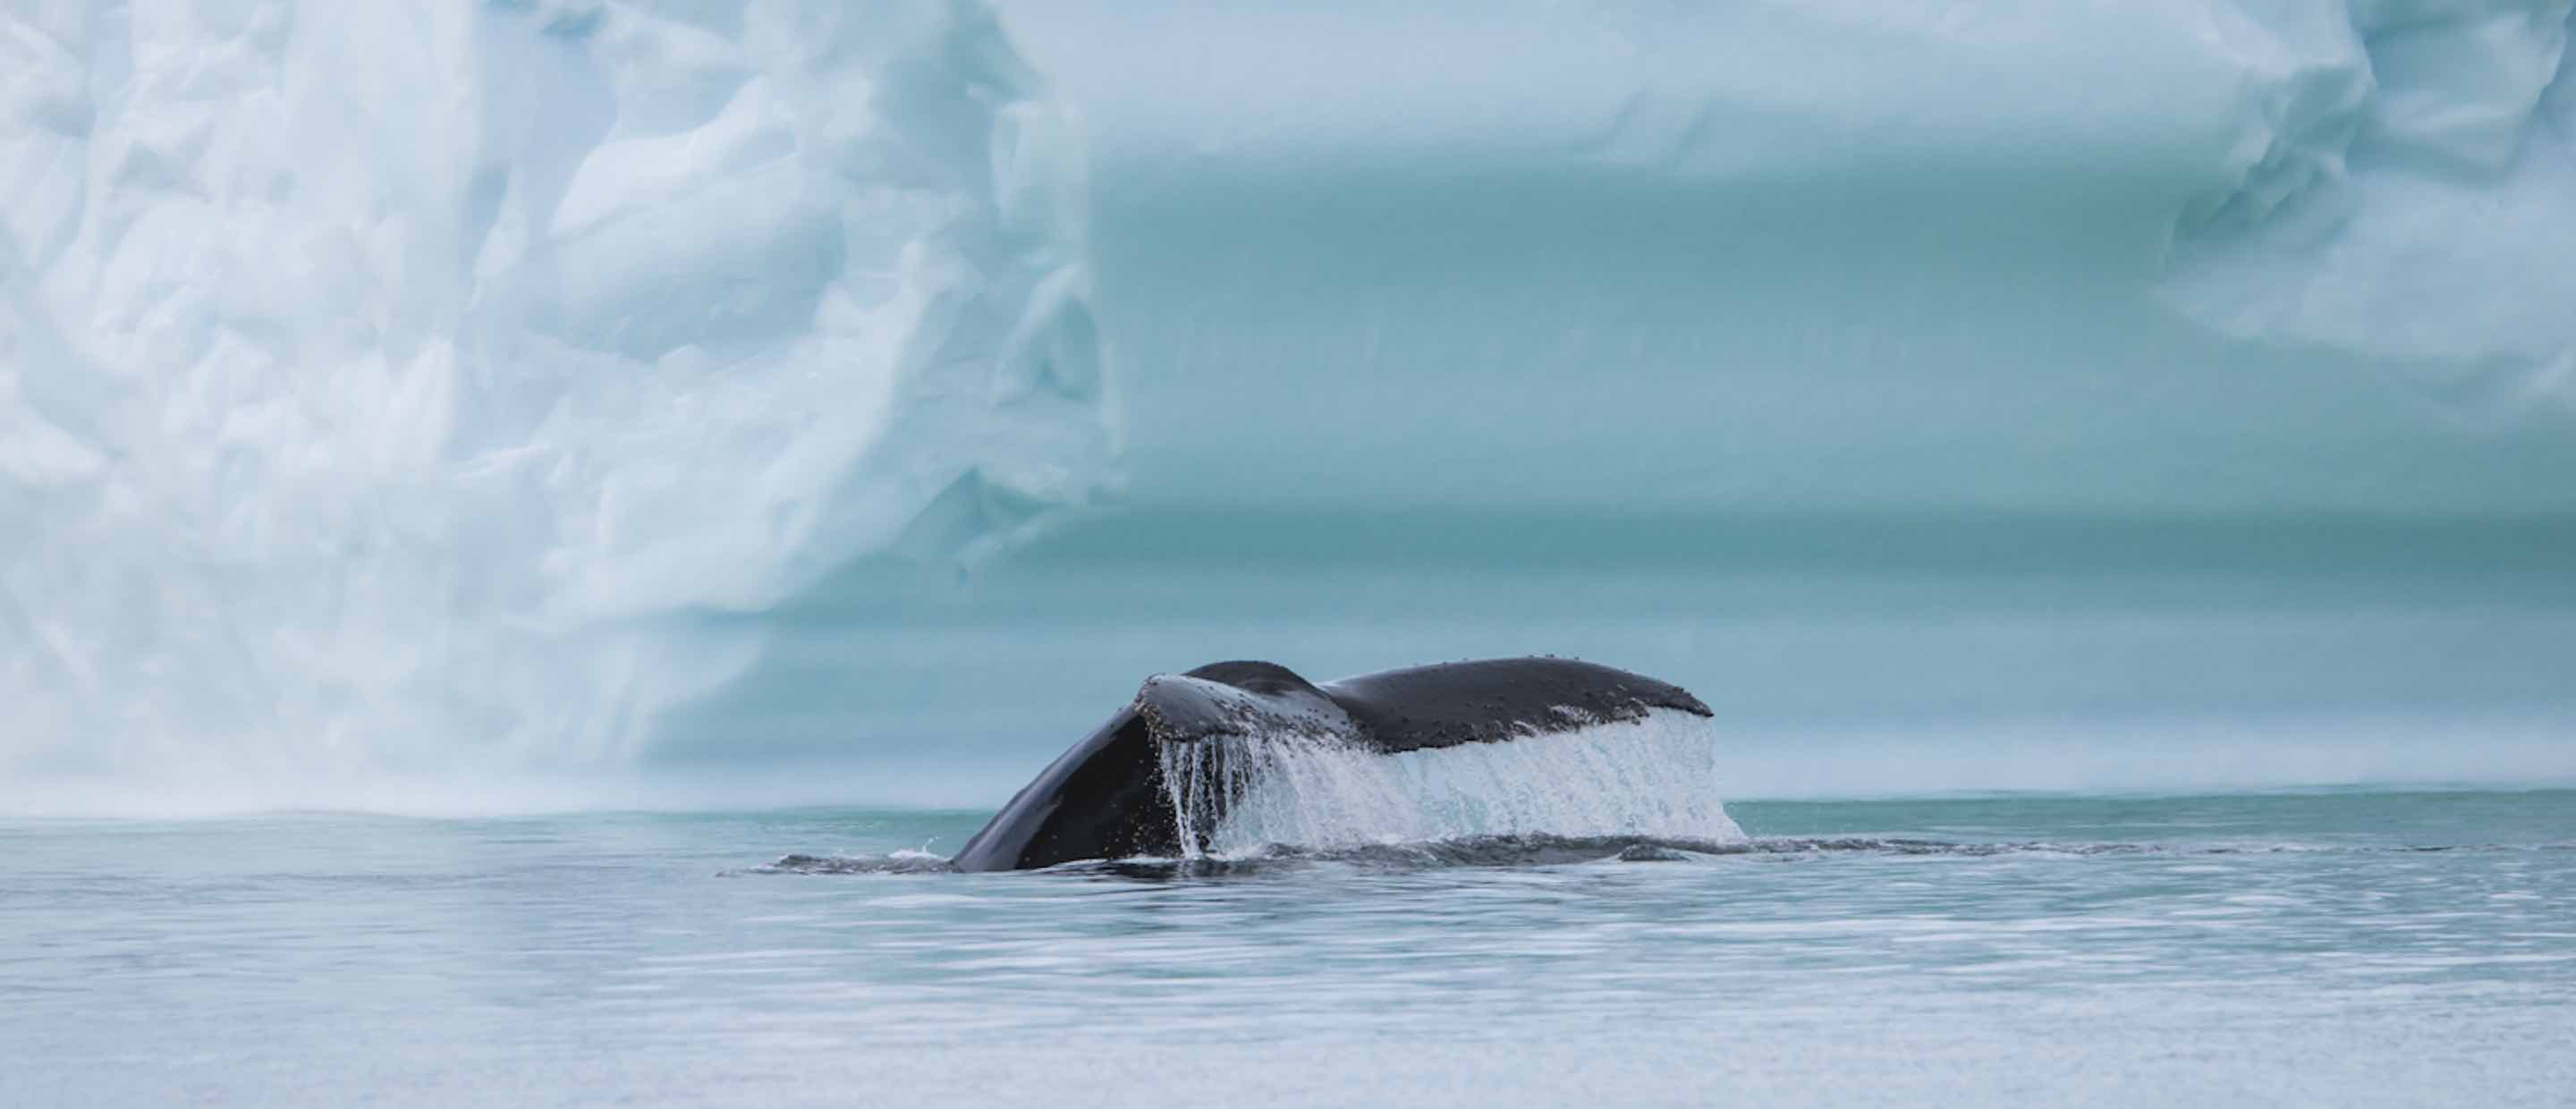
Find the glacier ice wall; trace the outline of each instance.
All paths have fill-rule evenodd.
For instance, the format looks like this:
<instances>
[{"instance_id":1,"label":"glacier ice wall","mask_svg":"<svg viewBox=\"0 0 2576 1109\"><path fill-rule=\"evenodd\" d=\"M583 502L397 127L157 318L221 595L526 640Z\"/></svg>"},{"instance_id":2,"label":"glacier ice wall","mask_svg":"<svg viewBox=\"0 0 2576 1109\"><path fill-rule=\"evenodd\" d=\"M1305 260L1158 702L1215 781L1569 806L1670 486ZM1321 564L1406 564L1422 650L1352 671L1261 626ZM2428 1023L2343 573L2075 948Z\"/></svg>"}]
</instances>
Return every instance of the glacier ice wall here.
<instances>
[{"instance_id":1,"label":"glacier ice wall","mask_svg":"<svg viewBox=\"0 0 2576 1109\"><path fill-rule=\"evenodd\" d=\"M1544 505L1666 512L2563 513L2576 509L2576 407L2565 371L2576 345L2576 188L2563 0L1812 3L1507 2L1469 6L1256 4L1142 14L1122 4L1011 3L1004 13L1095 134L1096 266L1104 325L1120 342L1137 504L1326 509L1361 498L1390 510Z\"/></svg>"},{"instance_id":2,"label":"glacier ice wall","mask_svg":"<svg viewBox=\"0 0 2576 1109\"><path fill-rule=\"evenodd\" d=\"M327 803L339 775L582 769L622 757L663 707L726 681L757 645L695 634L704 614L763 610L825 570L870 552L956 560L1102 488L1114 430L1083 264L1083 172L1074 131L986 10L967 0L850 5L826 0L350 4L334 0L0 3L0 522L0 776L109 775L176 781L288 779L279 796Z\"/></svg>"},{"instance_id":3,"label":"glacier ice wall","mask_svg":"<svg viewBox=\"0 0 2576 1109\"><path fill-rule=\"evenodd\" d=\"M2576 393L2560 369L2576 343L2566 3L2555 0L2377 3L2126 0L1246 3L1219 6L1001 0L1016 39L1085 121L1092 148L1094 303L1120 354L1126 495L990 568L962 601L887 600L851 624L782 638L784 664L709 715L787 760L882 735L844 795L982 802L1002 796L1146 674L1215 658L1270 657L1322 676L1485 654L1572 652L1683 682L1720 710L1731 794L2576 779ZM715 763L742 747L681 740L659 752ZM813 712L834 693L865 708Z\"/></svg>"},{"instance_id":4,"label":"glacier ice wall","mask_svg":"<svg viewBox=\"0 0 2576 1109\"><path fill-rule=\"evenodd\" d=\"M1863 731L1974 734L1996 712L2511 713L2532 738L2493 766L2568 747L2576 445L2576 102L2567 0L2087 0L1133 4L1094 0L515 0L350 4L305 0L0 0L0 779L517 773L841 757L866 774L812 778L829 799L905 798L886 783L990 765L939 800L990 801L1149 670L1268 654L1320 675L1519 649L1584 652L1685 682L1743 719L1810 721L1867 705Z\"/></svg>"},{"instance_id":5,"label":"glacier ice wall","mask_svg":"<svg viewBox=\"0 0 2576 1109\"><path fill-rule=\"evenodd\" d=\"M2571 3L2561 0L2511 3L2376 0L2338 20L2284 6L2304 18L2277 19L2240 38L2252 102L2230 162L2242 169L2238 187L2202 198L2184 215L2168 296L2190 317L2247 341L2414 363L2419 387L2455 398L2470 413L2506 421L2537 405L2563 417L2576 392L2576 298L2568 261L2576 246L2576 56L2567 51Z\"/></svg>"}]
</instances>

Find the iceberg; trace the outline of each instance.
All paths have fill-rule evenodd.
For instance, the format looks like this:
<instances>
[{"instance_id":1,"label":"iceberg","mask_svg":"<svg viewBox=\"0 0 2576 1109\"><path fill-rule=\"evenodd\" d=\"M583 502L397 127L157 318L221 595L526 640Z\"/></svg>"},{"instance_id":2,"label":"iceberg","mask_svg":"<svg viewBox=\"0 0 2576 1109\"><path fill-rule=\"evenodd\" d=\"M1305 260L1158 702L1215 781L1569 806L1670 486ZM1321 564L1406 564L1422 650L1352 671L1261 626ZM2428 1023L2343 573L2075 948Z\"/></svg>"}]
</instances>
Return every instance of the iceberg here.
<instances>
[{"instance_id":1,"label":"iceberg","mask_svg":"<svg viewBox=\"0 0 2576 1109\"><path fill-rule=\"evenodd\" d=\"M2207 198L2185 218L2165 294L2188 317L2231 338L2279 350L2315 349L2396 368L2407 385L2491 431L2538 430L2563 439L2576 385L2568 258L2576 230L2576 56L2567 52L2570 4L2556 0L2518 4L2421 1L2356 4L2346 21L2284 21L2251 42L2261 111L2247 120L2237 158L2246 164L2239 187Z\"/></svg>"},{"instance_id":2,"label":"iceberg","mask_svg":"<svg viewBox=\"0 0 2576 1109\"><path fill-rule=\"evenodd\" d=\"M0 1L0 683L0 779L276 782L275 801L328 800L372 776L517 777L839 760L824 797L988 803L1065 738L1046 705L1095 703L1178 658L1280 656L1321 674L1510 651L1582 651L1717 690L1721 713L1895 732L1890 720L2139 710L2136 673L2177 674L2183 711L2379 712L2384 689L2510 715L2521 738L2488 765L2565 774L2566 544L2576 496L2576 91L2569 0L2027 0L1321 6L1284 2L1152 10L1100 0L529 0L407 5ZM2253 565L2397 567L2395 583L2330 593L2341 614L2175 633L2176 611L2117 611L2079 629L2029 623L2027 612L2134 596L2142 573ZM1941 642L1853 595L1938 612L1985 632ZM1999 602L1980 579L1999 565L2031 584ZM2440 763L2391 741L2390 777ZM2257 777L2312 780L2286 755ZM2090 573L2080 604L2045 590Z\"/></svg>"},{"instance_id":3,"label":"iceberg","mask_svg":"<svg viewBox=\"0 0 2576 1109\"><path fill-rule=\"evenodd\" d=\"M10 705L4 776L277 783L283 801L327 800L345 776L592 768L624 759L662 708L725 681L750 655L695 631L708 615L762 610L827 570L872 551L962 559L1110 483L1111 393L1086 301L1082 154L1072 125L984 7L968 2L346 4L331 0L188 4L9 2L0 17L0 365L0 700Z\"/></svg>"},{"instance_id":4,"label":"iceberg","mask_svg":"<svg viewBox=\"0 0 2576 1109\"><path fill-rule=\"evenodd\" d=\"M2576 344L2576 81L2567 80L2569 5L2558 0L2426 0L2406 3L2130 2L1566 4L1413 5L1366 20L1281 3L1147 16L1120 4L1015 3L1003 10L1095 134L1095 264L1104 326L1119 345L1137 503L1435 508L1616 505L1652 511L2560 514L2576 508L2576 417L2567 372Z\"/></svg>"}]
</instances>

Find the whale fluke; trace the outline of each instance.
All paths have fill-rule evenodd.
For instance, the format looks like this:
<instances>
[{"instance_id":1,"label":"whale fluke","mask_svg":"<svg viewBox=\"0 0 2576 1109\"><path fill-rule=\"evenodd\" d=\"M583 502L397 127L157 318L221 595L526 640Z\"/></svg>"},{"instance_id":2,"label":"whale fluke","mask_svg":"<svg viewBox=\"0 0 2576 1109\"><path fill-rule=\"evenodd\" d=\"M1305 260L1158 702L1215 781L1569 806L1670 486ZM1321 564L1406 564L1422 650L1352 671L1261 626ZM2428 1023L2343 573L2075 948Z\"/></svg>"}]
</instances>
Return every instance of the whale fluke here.
<instances>
[{"instance_id":1,"label":"whale fluke","mask_svg":"<svg viewBox=\"0 0 2576 1109\"><path fill-rule=\"evenodd\" d=\"M1342 679L1323 687L1332 700L1351 716L1366 746L1388 753L1504 740L1642 718L1654 708L1669 708L1706 718L1713 714L1703 702L1678 686L1604 666L1570 659L1521 658L1413 667Z\"/></svg>"},{"instance_id":2,"label":"whale fluke","mask_svg":"<svg viewBox=\"0 0 2576 1109\"><path fill-rule=\"evenodd\" d=\"M1132 703L1051 764L962 848L953 865L969 871L1025 869L1084 859L1179 854L1183 831L1163 778L1162 746L1204 742L1230 736L1301 735L1384 754L1525 739L1643 717L1659 707L1709 717L1709 707L1679 686L1597 664L1558 658L1520 658L1436 664L1356 676L1316 685L1283 666L1261 661L1228 661L1146 679Z\"/></svg>"}]
</instances>

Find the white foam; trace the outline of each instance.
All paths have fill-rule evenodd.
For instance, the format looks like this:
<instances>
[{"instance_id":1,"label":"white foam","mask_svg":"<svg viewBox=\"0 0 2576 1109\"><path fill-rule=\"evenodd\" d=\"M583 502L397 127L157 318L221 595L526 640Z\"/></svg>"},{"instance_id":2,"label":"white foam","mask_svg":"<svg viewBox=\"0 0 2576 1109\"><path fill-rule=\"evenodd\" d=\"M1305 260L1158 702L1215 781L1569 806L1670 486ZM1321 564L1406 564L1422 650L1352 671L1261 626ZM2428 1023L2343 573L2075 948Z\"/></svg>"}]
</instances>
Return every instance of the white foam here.
<instances>
[{"instance_id":1,"label":"white foam","mask_svg":"<svg viewBox=\"0 0 2576 1109\"><path fill-rule=\"evenodd\" d=\"M1179 816L1186 851L1238 856L1271 845L1328 848L1421 842L1485 835L1638 836L1709 841L1740 840L1744 833L1725 813L1719 787L1719 743L1703 719L1660 709L1644 719L1503 741L1381 756L1331 737L1279 734L1164 745L1162 770ZM1213 830L1203 848L1189 831L1200 826Z\"/></svg>"}]
</instances>

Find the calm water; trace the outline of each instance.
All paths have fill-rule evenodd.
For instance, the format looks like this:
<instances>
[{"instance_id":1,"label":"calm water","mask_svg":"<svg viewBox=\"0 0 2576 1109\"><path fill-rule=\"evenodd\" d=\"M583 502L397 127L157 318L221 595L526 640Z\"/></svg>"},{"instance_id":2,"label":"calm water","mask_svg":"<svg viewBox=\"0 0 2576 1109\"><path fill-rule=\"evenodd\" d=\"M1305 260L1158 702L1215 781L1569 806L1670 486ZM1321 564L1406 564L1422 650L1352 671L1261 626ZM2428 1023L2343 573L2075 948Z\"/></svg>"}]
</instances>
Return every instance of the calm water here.
<instances>
[{"instance_id":1,"label":"calm water","mask_svg":"<svg viewBox=\"0 0 2576 1109\"><path fill-rule=\"evenodd\" d=\"M1958 799L1732 806L1754 842L1716 852L1623 842L1485 841L1201 867L1130 865L976 877L934 872L908 849L954 849L983 814L831 811L437 820L321 815L164 822L19 821L0 828L0 1101L13 1105L530 1102L913 1103L1492 1103L1670 1104L2074 1100L2090 1103L2569 1104L2576 1090L2576 792Z\"/></svg>"}]
</instances>

